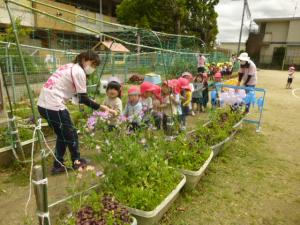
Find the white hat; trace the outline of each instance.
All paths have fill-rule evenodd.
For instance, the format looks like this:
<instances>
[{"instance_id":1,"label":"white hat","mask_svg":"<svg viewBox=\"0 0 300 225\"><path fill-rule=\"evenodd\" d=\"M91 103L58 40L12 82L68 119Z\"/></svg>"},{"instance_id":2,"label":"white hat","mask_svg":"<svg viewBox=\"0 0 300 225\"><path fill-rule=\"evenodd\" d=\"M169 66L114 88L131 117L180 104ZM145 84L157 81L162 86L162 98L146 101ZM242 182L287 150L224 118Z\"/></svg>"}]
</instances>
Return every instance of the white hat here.
<instances>
[{"instance_id":1,"label":"white hat","mask_svg":"<svg viewBox=\"0 0 300 225\"><path fill-rule=\"evenodd\" d=\"M245 61L249 61L250 60L250 56L249 58L248 53L244 52L243 53L242 52L238 58L240 60Z\"/></svg>"},{"instance_id":2,"label":"white hat","mask_svg":"<svg viewBox=\"0 0 300 225\"><path fill-rule=\"evenodd\" d=\"M295 70L295 67L291 66L290 68L289 66L289 70Z\"/></svg>"}]
</instances>

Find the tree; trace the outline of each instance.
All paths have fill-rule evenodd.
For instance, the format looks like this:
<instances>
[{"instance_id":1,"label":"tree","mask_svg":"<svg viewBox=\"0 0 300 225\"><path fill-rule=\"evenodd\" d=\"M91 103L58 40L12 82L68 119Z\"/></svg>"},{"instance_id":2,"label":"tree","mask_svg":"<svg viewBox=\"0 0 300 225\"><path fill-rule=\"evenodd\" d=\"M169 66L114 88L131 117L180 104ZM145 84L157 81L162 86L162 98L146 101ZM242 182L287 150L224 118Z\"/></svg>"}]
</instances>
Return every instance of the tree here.
<instances>
[{"instance_id":1,"label":"tree","mask_svg":"<svg viewBox=\"0 0 300 225\"><path fill-rule=\"evenodd\" d=\"M215 5L218 4L219 0L142 0L123 0L121 4L117 8L117 15L119 22L127 25L136 26L140 28L152 29L153 30L178 34L193 34L205 41L208 46L213 46L218 31L217 26L217 14L214 9Z\"/></svg>"},{"instance_id":2,"label":"tree","mask_svg":"<svg viewBox=\"0 0 300 225\"><path fill-rule=\"evenodd\" d=\"M30 34L31 30L31 29L23 27L21 24L21 18L16 18L15 21L16 28L19 39L21 41L26 38ZM16 41L15 36L13 31L13 27L11 23L6 29L6 34L1 36L0 35L0 40L2 41L15 43Z\"/></svg>"}]
</instances>

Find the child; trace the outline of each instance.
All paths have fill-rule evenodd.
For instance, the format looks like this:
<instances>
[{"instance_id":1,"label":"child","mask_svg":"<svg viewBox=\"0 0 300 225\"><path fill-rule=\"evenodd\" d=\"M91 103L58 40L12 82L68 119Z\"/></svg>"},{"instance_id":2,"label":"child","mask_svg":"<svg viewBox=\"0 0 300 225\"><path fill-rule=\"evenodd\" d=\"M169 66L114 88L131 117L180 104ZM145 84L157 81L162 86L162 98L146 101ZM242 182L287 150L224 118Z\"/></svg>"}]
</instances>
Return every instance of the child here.
<instances>
[{"instance_id":1,"label":"child","mask_svg":"<svg viewBox=\"0 0 300 225\"><path fill-rule=\"evenodd\" d=\"M203 83L202 74L199 74L195 79L193 84L194 86L194 92L192 93L192 97L193 111L196 112L202 112L203 98L202 92L203 92L204 87Z\"/></svg>"},{"instance_id":2,"label":"child","mask_svg":"<svg viewBox=\"0 0 300 225\"><path fill-rule=\"evenodd\" d=\"M194 92L193 79L194 81L192 74L188 72L184 72L181 77L182 77L188 80L189 82L189 84L191 92L192 93ZM195 114L193 110L192 109L192 101L189 106L189 113L193 116L195 116Z\"/></svg>"},{"instance_id":3,"label":"child","mask_svg":"<svg viewBox=\"0 0 300 225\"><path fill-rule=\"evenodd\" d=\"M216 72L218 73L215 73L214 77L215 83L221 82L222 78L222 74L220 72Z\"/></svg>"},{"instance_id":4,"label":"child","mask_svg":"<svg viewBox=\"0 0 300 225\"><path fill-rule=\"evenodd\" d=\"M190 106L192 98L192 94L191 89L189 85L189 81L184 78L180 78L178 81L181 89L180 96L181 94L181 107L182 111L181 120L181 129L182 131L186 130L186 118L188 115L190 110Z\"/></svg>"},{"instance_id":5,"label":"child","mask_svg":"<svg viewBox=\"0 0 300 225\"><path fill-rule=\"evenodd\" d=\"M149 82L144 82L140 85L141 97L141 101L143 108L144 116L144 120L147 121L150 119L149 116L151 114L153 107L153 95L156 88L155 88L154 84L153 84Z\"/></svg>"},{"instance_id":6,"label":"child","mask_svg":"<svg viewBox=\"0 0 300 225\"><path fill-rule=\"evenodd\" d=\"M176 116L177 114L177 108L178 102L173 92L173 83L170 81L165 81L162 86L162 98L161 103L159 106L160 109L163 115L162 116L162 125L165 132L171 131L170 130L170 123L173 122L173 116Z\"/></svg>"},{"instance_id":7,"label":"child","mask_svg":"<svg viewBox=\"0 0 300 225\"><path fill-rule=\"evenodd\" d=\"M129 127L129 131L135 131L140 127L142 119L143 111L143 107L141 102L140 101L140 92L139 87L135 86L133 86L129 88L128 93L128 101L126 105L125 110L123 115L128 118L128 119L130 123Z\"/></svg>"},{"instance_id":8,"label":"child","mask_svg":"<svg viewBox=\"0 0 300 225\"><path fill-rule=\"evenodd\" d=\"M207 107L207 104L209 100L209 96L208 83L208 76L205 72L203 75L203 88L204 88L202 92L203 102L204 111Z\"/></svg>"},{"instance_id":9,"label":"child","mask_svg":"<svg viewBox=\"0 0 300 225\"><path fill-rule=\"evenodd\" d=\"M106 91L106 95L107 95L103 103L104 105L108 107L108 110L107 110L110 115L109 121L108 130L111 131L118 125L119 121L118 117L122 114L122 102L120 98L121 98L121 84L115 81L112 81L108 83Z\"/></svg>"},{"instance_id":10,"label":"child","mask_svg":"<svg viewBox=\"0 0 300 225\"><path fill-rule=\"evenodd\" d=\"M286 89L291 89L291 85L294 78L295 67L291 66L288 71L288 77L286 87Z\"/></svg>"},{"instance_id":11,"label":"child","mask_svg":"<svg viewBox=\"0 0 300 225\"><path fill-rule=\"evenodd\" d=\"M160 108L161 102L162 104L161 91L161 87L157 85L153 85L155 90L153 92L152 106L153 106L151 114L152 118L153 117L156 129L160 129L161 127L162 113Z\"/></svg>"}]
</instances>

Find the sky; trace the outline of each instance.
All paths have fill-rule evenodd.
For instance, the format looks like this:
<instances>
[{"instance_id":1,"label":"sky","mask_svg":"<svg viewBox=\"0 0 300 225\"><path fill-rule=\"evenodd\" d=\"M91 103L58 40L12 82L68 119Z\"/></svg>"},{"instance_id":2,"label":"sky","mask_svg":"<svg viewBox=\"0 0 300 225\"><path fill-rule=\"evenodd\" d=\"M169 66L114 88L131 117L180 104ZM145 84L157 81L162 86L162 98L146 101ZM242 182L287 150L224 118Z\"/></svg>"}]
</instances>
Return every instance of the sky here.
<instances>
[{"instance_id":1,"label":"sky","mask_svg":"<svg viewBox=\"0 0 300 225\"><path fill-rule=\"evenodd\" d=\"M241 23L243 4L243 0L220 0L220 3L216 6L216 10L219 15L218 18L218 25L219 33L216 39L220 42L238 42ZM248 0L249 5L252 19L258 18L279 17L291 17L296 16L300 17L300 0ZM242 40L244 43L248 37L248 30L250 26L250 19L245 16L245 20L244 24ZM295 11L296 5L297 7ZM254 26L251 27L255 27L255 23Z\"/></svg>"}]
</instances>

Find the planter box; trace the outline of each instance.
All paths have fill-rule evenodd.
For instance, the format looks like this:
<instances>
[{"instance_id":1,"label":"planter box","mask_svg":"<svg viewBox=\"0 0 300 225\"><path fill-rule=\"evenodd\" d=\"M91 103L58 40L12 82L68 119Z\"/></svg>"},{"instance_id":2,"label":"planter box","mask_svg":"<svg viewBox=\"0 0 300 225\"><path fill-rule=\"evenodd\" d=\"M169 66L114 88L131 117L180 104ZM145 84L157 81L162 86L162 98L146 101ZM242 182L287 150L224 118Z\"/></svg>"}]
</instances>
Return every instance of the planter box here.
<instances>
[{"instance_id":1,"label":"planter box","mask_svg":"<svg viewBox=\"0 0 300 225\"><path fill-rule=\"evenodd\" d=\"M212 150L211 153L209 157L201 167L198 171L194 171L181 169L178 170L186 176L186 183L184 187L185 190L190 190L194 188L199 182L201 178L204 174L204 173L211 161L214 155Z\"/></svg>"},{"instance_id":2,"label":"planter box","mask_svg":"<svg viewBox=\"0 0 300 225\"><path fill-rule=\"evenodd\" d=\"M127 207L128 211L137 219L137 223L141 225L157 225L159 220L161 219L165 212L169 209L171 205L179 195L180 190L182 189L186 182L186 178L184 175L183 178L174 190L163 200L161 204L157 206L154 210L150 211L145 211L133 208Z\"/></svg>"},{"instance_id":3,"label":"planter box","mask_svg":"<svg viewBox=\"0 0 300 225\"><path fill-rule=\"evenodd\" d=\"M132 217L133 221L131 224L132 225L137 225L137 221L135 217Z\"/></svg>"},{"instance_id":4,"label":"planter box","mask_svg":"<svg viewBox=\"0 0 300 225\"><path fill-rule=\"evenodd\" d=\"M233 133L223 141L211 147L212 150L214 154L213 158L214 157L215 157L221 152L224 145L226 143L233 139L233 138L237 132L240 127L242 126L243 120L242 118L240 121L233 126L233 129L235 129Z\"/></svg>"}]
</instances>

